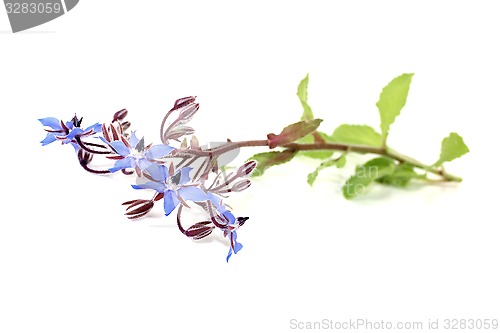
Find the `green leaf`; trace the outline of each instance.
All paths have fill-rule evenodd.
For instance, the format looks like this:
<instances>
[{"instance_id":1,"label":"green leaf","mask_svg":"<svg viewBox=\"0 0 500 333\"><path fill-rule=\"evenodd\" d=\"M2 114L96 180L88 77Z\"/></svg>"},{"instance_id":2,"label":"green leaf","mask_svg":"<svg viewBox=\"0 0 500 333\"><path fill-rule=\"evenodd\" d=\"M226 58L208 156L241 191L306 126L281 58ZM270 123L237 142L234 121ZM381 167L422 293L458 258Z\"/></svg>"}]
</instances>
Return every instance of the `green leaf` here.
<instances>
[{"instance_id":1,"label":"green leaf","mask_svg":"<svg viewBox=\"0 0 500 333\"><path fill-rule=\"evenodd\" d=\"M278 146L281 146L295 141L313 132L318 128L322 121L321 119L316 119L309 121L301 121L290 125L284 128L280 134L276 135L272 133L267 135L269 143L269 147L272 149Z\"/></svg>"},{"instance_id":2,"label":"green leaf","mask_svg":"<svg viewBox=\"0 0 500 333\"><path fill-rule=\"evenodd\" d=\"M282 164L288 162L294 158L296 151L286 150L284 151L277 151L260 153L255 155L247 160L253 160L257 161L257 166L252 173L252 177L256 176L260 176L264 174L265 170L273 166Z\"/></svg>"},{"instance_id":3,"label":"green leaf","mask_svg":"<svg viewBox=\"0 0 500 333\"><path fill-rule=\"evenodd\" d=\"M426 179L426 175L420 174L415 172L413 164L404 163L397 166L392 174L382 177L376 180L376 181L380 183L397 187L406 187L412 179Z\"/></svg>"},{"instance_id":4,"label":"green leaf","mask_svg":"<svg viewBox=\"0 0 500 333\"><path fill-rule=\"evenodd\" d=\"M344 124L337 127L331 137L331 140L338 143L353 144L365 145L377 147L382 147L382 136L373 129L372 127L364 125L350 125Z\"/></svg>"},{"instance_id":5,"label":"green leaf","mask_svg":"<svg viewBox=\"0 0 500 333\"><path fill-rule=\"evenodd\" d=\"M307 101L308 99L308 78L309 80L308 73L305 78L299 83L297 92L297 96L298 96L303 108L303 113L301 119L301 120L308 121L315 119L312 110Z\"/></svg>"},{"instance_id":6,"label":"green leaf","mask_svg":"<svg viewBox=\"0 0 500 333\"><path fill-rule=\"evenodd\" d=\"M441 152L439 160L433 166L441 166L445 162L449 162L455 159L460 157L469 152L469 150L467 146L464 142L461 136L456 133L450 133L450 135L444 139L443 139L441 148Z\"/></svg>"},{"instance_id":7,"label":"green leaf","mask_svg":"<svg viewBox=\"0 0 500 333\"><path fill-rule=\"evenodd\" d=\"M308 175L307 180L308 184L311 186L313 185L320 171L326 168L333 166L337 166L337 168L341 168L345 166L346 162L346 158L345 155L343 155L336 159L334 159L328 160L322 163L317 167L315 171L314 171Z\"/></svg>"},{"instance_id":8,"label":"green leaf","mask_svg":"<svg viewBox=\"0 0 500 333\"><path fill-rule=\"evenodd\" d=\"M394 161L387 158L381 157L370 160L363 165L356 168L355 174L348 179L343 187L343 194L346 199L351 199L365 193L368 186L374 181L385 176L393 173L395 169Z\"/></svg>"},{"instance_id":9,"label":"green leaf","mask_svg":"<svg viewBox=\"0 0 500 333\"><path fill-rule=\"evenodd\" d=\"M400 113L406 102L409 89L413 75L414 74L402 74L391 81L388 85L384 87L380 95L379 101L376 104L380 113L382 136L384 143L388 135L391 124L393 124L396 118Z\"/></svg>"},{"instance_id":10,"label":"green leaf","mask_svg":"<svg viewBox=\"0 0 500 333\"><path fill-rule=\"evenodd\" d=\"M306 156L304 157L319 159L324 160L332 156L333 155L333 151L329 150L320 150L316 151L299 151L298 154L300 156ZM308 144L315 143L316 141L313 134L309 134L304 137L294 142L301 144ZM318 131L315 132L319 135L320 139L321 138L326 142L330 142L330 137L325 133Z\"/></svg>"}]
</instances>

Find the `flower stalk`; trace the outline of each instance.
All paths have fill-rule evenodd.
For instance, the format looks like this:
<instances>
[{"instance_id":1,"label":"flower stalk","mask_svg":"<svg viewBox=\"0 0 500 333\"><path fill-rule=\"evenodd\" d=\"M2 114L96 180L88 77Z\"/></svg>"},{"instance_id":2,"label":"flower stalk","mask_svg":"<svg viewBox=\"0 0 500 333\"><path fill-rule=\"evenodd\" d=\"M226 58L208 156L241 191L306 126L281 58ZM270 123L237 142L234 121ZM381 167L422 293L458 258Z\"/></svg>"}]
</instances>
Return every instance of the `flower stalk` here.
<instances>
[{"instance_id":1,"label":"flower stalk","mask_svg":"<svg viewBox=\"0 0 500 333\"><path fill-rule=\"evenodd\" d=\"M289 143L277 146L276 148L283 148L292 152L307 151L337 151L349 153L373 154L390 158L402 163L406 163L424 171L434 174L440 177L439 181L448 182L461 182L463 178L448 173L441 167L435 167L420 162L415 159L402 154L388 147L376 147L364 145L347 144L335 143L319 142L317 143L304 144L298 143ZM231 151L246 147L269 147L269 140L250 140L246 141L229 142L215 148L204 150L186 150L186 152L195 156L204 157L210 156L215 157Z\"/></svg>"}]
</instances>

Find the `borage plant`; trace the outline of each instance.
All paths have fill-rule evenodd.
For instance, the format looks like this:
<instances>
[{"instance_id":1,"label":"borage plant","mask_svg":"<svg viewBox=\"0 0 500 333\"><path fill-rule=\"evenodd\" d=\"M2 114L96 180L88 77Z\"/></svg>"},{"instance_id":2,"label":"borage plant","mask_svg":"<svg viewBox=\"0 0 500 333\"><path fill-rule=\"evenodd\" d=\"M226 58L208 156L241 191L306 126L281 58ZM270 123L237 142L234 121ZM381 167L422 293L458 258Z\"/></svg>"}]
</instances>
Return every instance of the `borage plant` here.
<instances>
[{"instance_id":1,"label":"borage plant","mask_svg":"<svg viewBox=\"0 0 500 333\"><path fill-rule=\"evenodd\" d=\"M322 119L315 119L307 100L308 75L300 82L297 94L303 107L303 113L300 121L285 127L279 134L268 134L266 139L215 144L210 147L202 146L194 135L194 129L187 125L199 109L194 96L178 99L171 110L165 115L160 127L161 144L147 144L144 137L138 138L136 131L129 131L130 123L124 120L128 112L124 109L116 112L109 125L97 123L86 128L82 127L83 118L73 117L68 123L51 117L39 119L48 133L41 145L57 142L73 145L81 166L88 172L99 174L110 174L118 171L136 177L136 183L131 186L135 189L153 191L151 199L138 199L127 201L125 215L130 219L140 218L148 214L157 202L163 200L164 213L167 217L177 208L177 226L184 235L196 241L208 236L217 228L229 242L229 250L226 260L243 248L237 239L237 231L247 221L249 217L235 217L226 201L230 193L243 191L250 186L249 176L261 176L267 168L288 162L298 155L321 160L319 166L307 176L308 184L313 185L320 171L331 166L345 167L347 155L351 153L371 154L379 156L356 167L354 175L347 180L343 187L344 198L350 199L366 192L367 186L374 182L399 187L407 186L411 180L433 183L438 182L460 182L462 178L446 173L442 163L451 161L467 153L468 149L459 134L452 133L442 141L441 155L435 163L427 165L397 152L386 145L390 127L405 104L413 74L404 74L392 80L383 90L377 103L381 119L380 132L366 125L341 125L330 135L318 130ZM227 172L224 166L231 162L240 147L263 146L273 150L255 155L242 165ZM196 209L204 213L205 218L186 227L181 220L186 209ZM89 166L95 155L102 155L115 163L107 169L97 170Z\"/></svg>"}]
</instances>

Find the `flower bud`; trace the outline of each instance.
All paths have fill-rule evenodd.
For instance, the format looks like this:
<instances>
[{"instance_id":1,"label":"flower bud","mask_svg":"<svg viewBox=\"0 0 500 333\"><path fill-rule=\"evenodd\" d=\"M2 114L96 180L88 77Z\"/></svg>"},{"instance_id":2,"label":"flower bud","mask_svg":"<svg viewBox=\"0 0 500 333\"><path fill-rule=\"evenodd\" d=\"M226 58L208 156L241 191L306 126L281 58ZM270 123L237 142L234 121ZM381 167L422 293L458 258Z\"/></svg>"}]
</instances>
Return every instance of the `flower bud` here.
<instances>
[{"instance_id":1,"label":"flower bud","mask_svg":"<svg viewBox=\"0 0 500 333\"><path fill-rule=\"evenodd\" d=\"M190 96L188 97L181 98L175 101L174 105L173 110L178 109L187 105L194 102L196 98L197 97Z\"/></svg>"},{"instance_id":2,"label":"flower bud","mask_svg":"<svg viewBox=\"0 0 500 333\"><path fill-rule=\"evenodd\" d=\"M130 127L131 123L127 121L126 121L121 124L122 126L122 130L125 131Z\"/></svg>"},{"instance_id":3,"label":"flower bud","mask_svg":"<svg viewBox=\"0 0 500 333\"><path fill-rule=\"evenodd\" d=\"M247 162L246 163L239 167L237 173L240 177L243 176L249 175L255 168L257 166L257 162L253 160Z\"/></svg>"},{"instance_id":4,"label":"flower bud","mask_svg":"<svg viewBox=\"0 0 500 333\"><path fill-rule=\"evenodd\" d=\"M184 121L186 122L190 120L191 120L194 115L199 109L199 104L197 103L193 104L189 104L184 107L183 108L180 112L179 118Z\"/></svg>"},{"instance_id":5,"label":"flower bud","mask_svg":"<svg viewBox=\"0 0 500 333\"><path fill-rule=\"evenodd\" d=\"M246 179L242 179L234 184L231 189L231 192L240 192L248 188L251 184L250 180Z\"/></svg>"},{"instance_id":6,"label":"flower bud","mask_svg":"<svg viewBox=\"0 0 500 333\"><path fill-rule=\"evenodd\" d=\"M121 109L123 110L118 111L114 114L113 121L120 121L124 119L127 116L128 112L126 109Z\"/></svg>"},{"instance_id":7,"label":"flower bud","mask_svg":"<svg viewBox=\"0 0 500 333\"><path fill-rule=\"evenodd\" d=\"M204 221L195 224L187 229L185 232L186 236L195 239L193 240L198 240L203 238L206 237L211 234L214 228L215 228L210 221Z\"/></svg>"}]
</instances>

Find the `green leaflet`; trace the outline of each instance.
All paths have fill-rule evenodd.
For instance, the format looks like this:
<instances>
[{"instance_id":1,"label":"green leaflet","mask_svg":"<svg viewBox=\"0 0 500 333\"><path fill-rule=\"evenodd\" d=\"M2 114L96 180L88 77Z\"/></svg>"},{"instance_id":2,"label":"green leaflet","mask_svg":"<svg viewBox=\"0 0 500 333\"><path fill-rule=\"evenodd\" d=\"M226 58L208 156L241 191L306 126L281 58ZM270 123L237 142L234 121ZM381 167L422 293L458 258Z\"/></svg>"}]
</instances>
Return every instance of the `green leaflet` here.
<instances>
[{"instance_id":1,"label":"green leaflet","mask_svg":"<svg viewBox=\"0 0 500 333\"><path fill-rule=\"evenodd\" d=\"M331 137L331 141L339 143L365 145L377 147L382 147L382 138L381 134L377 133L372 127L365 125L353 125L343 124L336 128L334 132Z\"/></svg>"},{"instance_id":2,"label":"green leaflet","mask_svg":"<svg viewBox=\"0 0 500 333\"><path fill-rule=\"evenodd\" d=\"M284 128L280 134L276 135L272 133L268 134L267 137L269 142L269 146L271 149L274 148L291 143L313 132L318 128L322 121L321 119L316 119L308 121L302 121L289 125Z\"/></svg>"},{"instance_id":3,"label":"green leaflet","mask_svg":"<svg viewBox=\"0 0 500 333\"><path fill-rule=\"evenodd\" d=\"M366 162L364 165L356 167L355 174L348 179L343 187L343 194L346 199L351 199L365 193L368 186L374 181L382 177L392 174L396 167L393 160L383 157L379 157Z\"/></svg>"},{"instance_id":4,"label":"green leaflet","mask_svg":"<svg viewBox=\"0 0 500 333\"><path fill-rule=\"evenodd\" d=\"M439 160L433 166L441 166L445 162L449 162L455 159L460 157L469 152L469 150L467 146L464 142L461 136L456 133L450 133L450 135L443 139L441 147L441 152Z\"/></svg>"},{"instance_id":5,"label":"green leaflet","mask_svg":"<svg viewBox=\"0 0 500 333\"><path fill-rule=\"evenodd\" d=\"M393 124L396 118L400 113L406 102L409 89L413 75L414 74L402 74L391 81L388 85L384 87L380 95L379 101L376 104L379 111L381 122L380 127L381 127L383 142L385 143L391 124Z\"/></svg>"},{"instance_id":6,"label":"green leaflet","mask_svg":"<svg viewBox=\"0 0 500 333\"><path fill-rule=\"evenodd\" d=\"M297 91L297 95L302 105L303 109L303 113L301 119L301 120L308 121L315 119L311 108L308 103L308 82L309 78L307 73L305 78L299 83Z\"/></svg>"},{"instance_id":7,"label":"green leaflet","mask_svg":"<svg viewBox=\"0 0 500 333\"><path fill-rule=\"evenodd\" d=\"M252 173L252 177L260 176L264 174L265 170L273 166L285 163L290 161L295 156L296 152L290 150L278 151L260 153L255 155L247 160L253 160L257 161L257 166Z\"/></svg>"},{"instance_id":8,"label":"green leaflet","mask_svg":"<svg viewBox=\"0 0 500 333\"><path fill-rule=\"evenodd\" d=\"M317 167L315 171L314 171L308 175L307 180L308 184L311 186L313 185L320 171L326 168L333 166L337 166L337 168L341 168L345 166L346 162L346 158L345 155L343 155L336 159L334 159L328 160L322 163Z\"/></svg>"},{"instance_id":9,"label":"green leaflet","mask_svg":"<svg viewBox=\"0 0 500 333\"><path fill-rule=\"evenodd\" d=\"M397 165L394 170L392 174L384 176L376 180L376 181L380 183L397 187L406 187L412 179L426 179L426 175L420 174L415 172L414 168L411 164L403 163L404 164Z\"/></svg>"}]
</instances>

